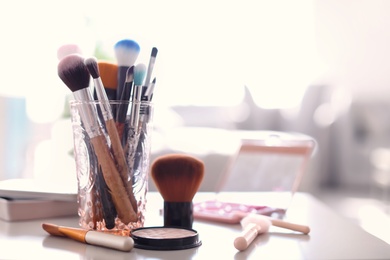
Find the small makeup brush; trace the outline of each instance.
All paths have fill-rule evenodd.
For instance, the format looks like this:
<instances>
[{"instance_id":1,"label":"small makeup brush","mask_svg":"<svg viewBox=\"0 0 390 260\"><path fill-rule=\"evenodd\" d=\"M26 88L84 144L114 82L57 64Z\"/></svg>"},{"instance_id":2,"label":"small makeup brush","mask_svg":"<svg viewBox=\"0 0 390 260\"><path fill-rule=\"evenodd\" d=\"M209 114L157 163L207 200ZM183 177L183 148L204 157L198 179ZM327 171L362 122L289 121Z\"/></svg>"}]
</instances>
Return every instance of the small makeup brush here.
<instances>
[{"instance_id":1,"label":"small makeup brush","mask_svg":"<svg viewBox=\"0 0 390 260\"><path fill-rule=\"evenodd\" d=\"M102 232L85 230L85 229L60 226L48 223L43 223L42 228L51 235L65 237L84 243L92 245L105 247L122 251L128 252L132 250L134 245L134 241L131 237L115 235Z\"/></svg>"},{"instance_id":2,"label":"small makeup brush","mask_svg":"<svg viewBox=\"0 0 390 260\"><path fill-rule=\"evenodd\" d=\"M124 85L126 79L126 75L128 68L134 65L136 60L138 57L140 52L140 48L139 44L135 41L130 39L124 39L117 42L114 46L115 57L116 57L118 68L118 72L117 76L118 80L117 89L117 98L121 98Z\"/></svg>"},{"instance_id":3,"label":"small makeup brush","mask_svg":"<svg viewBox=\"0 0 390 260\"><path fill-rule=\"evenodd\" d=\"M82 54L82 51L80 47L76 44L65 44L61 46L57 49L57 56L58 60L60 60L66 56L70 54Z\"/></svg>"},{"instance_id":4,"label":"small makeup brush","mask_svg":"<svg viewBox=\"0 0 390 260\"><path fill-rule=\"evenodd\" d=\"M134 74L134 66L131 66L127 71L125 84L122 93L122 97L121 95L120 100L126 102L120 104L117 110L116 119L116 123L118 131L120 137L122 137L124 128L125 120L126 122L127 113L129 105L130 99L133 86Z\"/></svg>"},{"instance_id":5,"label":"small makeup brush","mask_svg":"<svg viewBox=\"0 0 390 260\"><path fill-rule=\"evenodd\" d=\"M74 96L77 101L83 101L88 103L83 106L79 106L80 116L95 152L99 163L102 169L103 176L111 192L112 198L119 217L123 223L128 224L129 222L136 221L138 217L131 204L127 192L117 168L116 164L110 153L106 138L103 133L98 118L96 108L92 103L87 104L92 101L92 96L89 87L90 74L87 67L84 63L84 58L79 55L72 54L63 58L58 65L58 74L61 79L73 93Z\"/></svg>"},{"instance_id":6,"label":"small makeup brush","mask_svg":"<svg viewBox=\"0 0 390 260\"><path fill-rule=\"evenodd\" d=\"M146 71L146 66L142 63L138 63L134 68L134 84L133 89L131 93L131 103L129 124L126 126L129 133L123 140L123 142L125 145L125 150L130 151L132 147L136 147L136 152L130 153L131 158L128 160L132 163L131 167L131 171L134 174L137 169L135 167L142 158L142 151L143 150L139 151L139 146L144 144L140 143L140 135L142 132L139 126L141 104L142 86L144 79Z\"/></svg>"},{"instance_id":7,"label":"small makeup brush","mask_svg":"<svg viewBox=\"0 0 390 260\"><path fill-rule=\"evenodd\" d=\"M243 230L240 235L235 238L234 243L235 248L241 251L245 250L256 237L260 234L268 232L271 225L276 226L303 233L303 234L307 234L310 232L310 228L307 226L292 223L288 222L278 219L273 219L266 216L255 214L249 214L242 219L240 223L243 228Z\"/></svg>"},{"instance_id":8,"label":"small makeup brush","mask_svg":"<svg viewBox=\"0 0 390 260\"><path fill-rule=\"evenodd\" d=\"M118 72L118 67L116 64L106 61L98 61L98 66L100 74L100 77L102 81L106 94L109 100L116 100L117 98L117 93L116 95L118 82L117 76ZM94 98L97 99L97 95L95 95ZM114 110L113 113L114 115Z\"/></svg>"},{"instance_id":9,"label":"small makeup brush","mask_svg":"<svg viewBox=\"0 0 390 260\"><path fill-rule=\"evenodd\" d=\"M142 95L142 88L145 76L146 70L146 65L142 63L138 63L134 68L134 90L133 88L131 99L132 103L131 116L130 123L132 127L136 129L138 128L140 108L140 104Z\"/></svg>"},{"instance_id":10,"label":"small makeup brush","mask_svg":"<svg viewBox=\"0 0 390 260\"><path fill-rule=\"evenodd\" d=\"M156 82L156 78L154 78L150 85L148 87L145 93L145 97L146 96L148 101L151 101L153 97L153 94Z\"/></svg>"},{"instance_id":11,"label":"small makeup brush","mask_svg":"<svg viewBox=\"0 0 390 260\"><path fill-rule=\"evenodd\" d=\"M86 66L94 81L95 87L99 101L100 101L100 106L111 143L114 156L117 166L119 172L123 181L123 183L127 190L128 195L132 205L135 212L137 211L137 203L133 192L131 183L128 182L128 175L129 171L127 165L126 159L123 151L122 146L115 122L113 116L110 105L101 80L100 77L98 65L96 57L91 57L84 60Z\"/></svg>"},{"instance_id":12,"label":"small makeup brush","mask_svg":"<svg viewBox=\"0 0 390 260\"><path fill-rule=\"evenodd\" d=\"M192 201L194 196L198 190L204 176L204 163L197 158L184 154L168 154L157 158L152 164L151 169L151 175L157 188L164 200L164 226L178 226L190 228L192 227L193 219L193 205Z\"/></svg>"},{"instance_id":13,"label":"small makeup brush","mask_svg":"<svg viewBox=\"0 0 390 260\"><path fill-rule=\"evenodd\" d=\"M157 53L158 53L158 49L155 47L152 48L152 49L150 58L147 70L146 78L145 79L145 86L149 87L151 78L153 71L156 59ZM146 93L148 92L147 90Z\"/></svg>"},{"instance_id":14,"label":"small makeup brush","mask_svg":"<svg viewBox=\"0 0 390 260\"><path fill-rule=\"evenodd\" d=\"M104 179L103 174L101 167L99 167L95 170L97 171L96 176L95 183L96 187L98 190L102 210L101 211L105 226L108 229L112 229L116 226L115 221L117 214L109 189Z\"/></svg>"}]
</instances>

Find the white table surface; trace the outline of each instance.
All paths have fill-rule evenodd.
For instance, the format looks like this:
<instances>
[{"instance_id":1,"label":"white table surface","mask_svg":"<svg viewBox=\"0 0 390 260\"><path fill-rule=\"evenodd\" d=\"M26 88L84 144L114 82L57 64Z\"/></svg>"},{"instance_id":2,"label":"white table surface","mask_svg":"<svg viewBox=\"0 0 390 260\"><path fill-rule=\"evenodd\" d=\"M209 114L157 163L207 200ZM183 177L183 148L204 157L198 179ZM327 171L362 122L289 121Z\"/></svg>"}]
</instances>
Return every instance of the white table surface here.
<instances>
[{"instance_id":1,"label":"white table surface","mask_svg":"<svg viewBox=\"0 0 390 260\"><path fill-rule=\"evenodd\" d=\"M49 236L41 227L41 223L46 222L69 226L77 227L78 217L56 218L17 222L0 221L0 259L108 259L112 260L119 259L209 259L213 257L217 259L390 259L390 245L368 233L355 224L343 218L309 194L303 193L296 193L286 217L288 221L309 225L312 231L308 236L271 226L269 233L258 236L248 249L242 252L237 251L233 245L234 237L242 231L240 225L231 225L200 221L195 221L193 226L198 232L203 244L197 248L174 251L152 251L134 248L131 252L122 252L84 244L71 240L59 237ZM162 199L160 194L150 192L148 196L147 212L145 226L154 226L162 225L163 220L159 213L162 206ZM219 199L233 198L238 201L248 203L259 200L263 194L257 193L227 193L218 195ZM193 201L200 201L214 198L216 194L208 193L198 193Z\"/></svg>"}]
</instances>

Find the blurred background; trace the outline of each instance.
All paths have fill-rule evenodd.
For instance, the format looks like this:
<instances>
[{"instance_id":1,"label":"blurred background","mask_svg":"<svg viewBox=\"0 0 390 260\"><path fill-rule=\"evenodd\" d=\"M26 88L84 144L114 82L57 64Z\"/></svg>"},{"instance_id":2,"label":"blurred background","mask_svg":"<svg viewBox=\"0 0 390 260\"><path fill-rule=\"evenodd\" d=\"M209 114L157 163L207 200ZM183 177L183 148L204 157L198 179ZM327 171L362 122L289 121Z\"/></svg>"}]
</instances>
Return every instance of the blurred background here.
<instances>
[{"instance_id":1,"label":"blurred background","mask_svg":"<svg viewBox=\"0 0 390 260\"><path fill-rule=\"evenodd\" d=\"M299 190L311 193L370 232L390 243L390 231L377 223L390 224L390 119L388 113L390 106L390 30L390 0L338 0L264 1L247 0L183 1L128 1L113 0L103 4L90 0L44 1L16 0L0 4L1 51L0 68L0 109L2 117L0 122L0 180L12 178L42 178L71 183L76 182L73 159L70 154L73 145L70 121L66 113L69 91L57 77L57 48L63 44L74 43L80 46L85 56L95 55L100 59L114 60L113 44L124 38L134 39L141 45L141 53L137 62L147 63L153 45L159 49L155 72L157 83L154 97L155 107L155 130L152 149L153 156L174 151L181 151L195 154L205 160L209 183L203 183L202 190L212 190L236 148L237 140L231 137L231 132L268 130L303 133L317 140L317 148L307 168Z\"/></svg>"}]
</instances>

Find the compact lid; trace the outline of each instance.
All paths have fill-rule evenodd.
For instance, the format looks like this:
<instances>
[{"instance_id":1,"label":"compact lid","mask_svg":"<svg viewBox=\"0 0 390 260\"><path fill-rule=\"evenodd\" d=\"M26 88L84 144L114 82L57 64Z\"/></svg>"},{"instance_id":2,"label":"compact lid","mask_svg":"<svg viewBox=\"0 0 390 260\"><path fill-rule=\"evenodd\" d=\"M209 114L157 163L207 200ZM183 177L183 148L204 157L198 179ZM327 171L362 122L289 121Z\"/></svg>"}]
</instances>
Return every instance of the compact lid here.
<instances>
[{"instance_id":1,"label":"compact lid","mask_svg":"<svg viewBox=\"0 0 390 260\"><path fill-rule=\"evenodd\" d=\"M145 227L141 228L135 229L131 232L131 236L134 241L134 247L136 248L152 250L179 250L192 248L200 246L202 244L199 238L198 232L194 229L179 227Z\"/></svg>"}]
</instances>

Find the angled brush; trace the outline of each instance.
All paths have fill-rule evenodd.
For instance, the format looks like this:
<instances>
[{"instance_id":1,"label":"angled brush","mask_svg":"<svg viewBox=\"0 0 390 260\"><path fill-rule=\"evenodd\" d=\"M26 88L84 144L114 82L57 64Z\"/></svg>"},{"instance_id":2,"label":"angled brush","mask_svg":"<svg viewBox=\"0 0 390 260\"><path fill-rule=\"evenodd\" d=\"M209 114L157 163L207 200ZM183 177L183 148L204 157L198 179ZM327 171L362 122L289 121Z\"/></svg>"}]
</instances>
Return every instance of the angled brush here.
<instances>
[{"instance_id":1,"label":"angled brush","mask_svg":"<svg viewBox=\"0 0 390 260\"><path fill-rule=\"evenodd\" d=\"M90 90L88 89L90 76L87 66L84 63L84 58L79 55L71 54L62 59L58 65L58 74L61 79L73 93L76 100L86 102L85 105L79 106L80 116L95 152L100 166L101 166L104 178L111 192L112 198L119 217L123 223L127 224L130 222L137 220L137 215L134 211L127 194L127 192L119 173L116 164L111 155L106 138L102 132L98 119L96 108L92 103L87 103L93 100Z\"/></svg>"},{"instance_id":2,"label":"angled brush","mask_svg":"<svg viewBox=\"0 0 390 260\"><path fill-rule=\"evenodd\" d=\"M115 57L116 57L118 68L118 72L117 76L118 80L117 89L117 98L121 98L126 78L126 74L129 67L133 66L140 53L140 48L139 44L135 41L130 39L124 39L117 42L114 46Z\"/></svg>"},{"instance_id":3,"label":"angled brush","mask_svg":"<svg viewBox=\"0 0 390 260\"><path fill-rule=\"evenodd\" d=\"M116 100L117 98L116 91L117 93L117 82L118 67L116 64L106 61L100 61L99 59L98 63L98 67L100 75L101 80L108 99L111 100ZM94 91L94 97L96 100L98 99L96 89Z\"/></svg>"},{"instance_id":4,"label":"angled brush","mask_svg":"<svg viewBox=\"0 0 390 260\"><path fill-rule=\"evenodd\" d=\"M204 176L204 163L197 158L184 154L168 154L157 158L152 164L151 169L151 176L157 188L164 200L164 226L173 226L192 227L193 219L193 205L192 201L194 196L198 190Z\"/></svg>"}]
</instances>

